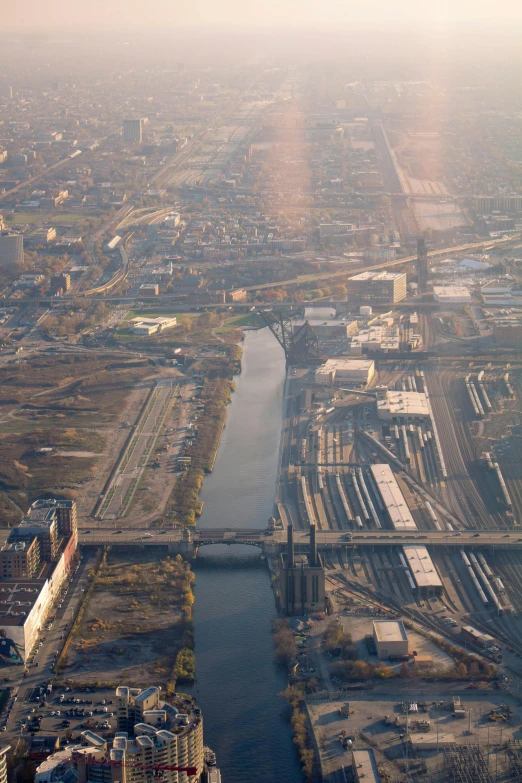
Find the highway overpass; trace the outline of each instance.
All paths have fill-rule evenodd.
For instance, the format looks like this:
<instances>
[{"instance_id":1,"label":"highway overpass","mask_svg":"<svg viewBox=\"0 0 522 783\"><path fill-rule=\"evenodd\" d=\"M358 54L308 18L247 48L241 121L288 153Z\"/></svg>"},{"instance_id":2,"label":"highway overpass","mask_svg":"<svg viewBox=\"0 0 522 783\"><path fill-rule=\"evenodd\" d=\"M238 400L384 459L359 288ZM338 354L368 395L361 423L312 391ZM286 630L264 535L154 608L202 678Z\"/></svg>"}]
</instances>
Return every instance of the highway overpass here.
<instances>
[{"instance_id":1,"label":"highway overpass","mask_svg":"<svg viewBox=\"0 0 522 783\"><path fill-rule=\"evenodd\" d=\"M266 530L252 529L202 529L186 532L179 530L148 530L143 532L110 528L94 528L87 531L79 531L80 544L87 546L108 546L141 547L161 546L172 552L181 552L190 556L198 547L213 544L243 544L256 546L272 554L282 551L286 545L286 531L278 531L269 534ZM317 543L320 550L329 550L363 547L422 545L433 547L461 547L507 549L522 549L522 532L472 530L452 531L416 531L405 533L391 530L339 531L325 531L317 530ZM296 551L303 550L309 546L309 534L304 531L293 531Z\"/></svg>"}]
</instances>

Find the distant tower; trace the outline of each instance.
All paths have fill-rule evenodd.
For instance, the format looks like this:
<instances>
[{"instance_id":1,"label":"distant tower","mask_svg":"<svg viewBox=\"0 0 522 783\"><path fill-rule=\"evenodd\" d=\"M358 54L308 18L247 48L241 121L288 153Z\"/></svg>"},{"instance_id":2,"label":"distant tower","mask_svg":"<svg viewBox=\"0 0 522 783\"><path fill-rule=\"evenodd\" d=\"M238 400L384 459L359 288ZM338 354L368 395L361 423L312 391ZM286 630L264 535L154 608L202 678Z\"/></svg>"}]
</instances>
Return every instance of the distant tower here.
<instances>
[{"instance_id":1,"label":"distant tower","mask_svg":"<svg viewBox=\"0 0 522 783\"><path fill-rule=\"evenodd\" d=\"M142 142L142 130L143 124L142 119L130 119L128 120L124 120L123 127L123 139L126 141Z\"/></svg>"},{"instance_id":2,"label":"distant tower","mask_svg":"<svg viewBox=\"0 0 522 783\"><path fill-rule=\"evenodd\" d=\"M427 251L424 238L419 238L417 242L417 247L418 251L416 264L417 272L418 288L419 292L425 292L427 288L428 276L428 266Z\"/></svg>"}]
</instances>

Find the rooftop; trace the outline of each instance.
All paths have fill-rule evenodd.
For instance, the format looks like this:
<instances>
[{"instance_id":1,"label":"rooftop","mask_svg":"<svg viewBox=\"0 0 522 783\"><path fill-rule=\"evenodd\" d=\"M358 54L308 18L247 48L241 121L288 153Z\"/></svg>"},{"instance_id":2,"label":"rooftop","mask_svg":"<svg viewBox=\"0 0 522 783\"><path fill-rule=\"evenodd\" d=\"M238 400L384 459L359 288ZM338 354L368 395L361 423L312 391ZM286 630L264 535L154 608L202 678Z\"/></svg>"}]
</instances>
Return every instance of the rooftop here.
<instances>
[{"instance_id":1,"label":"rooftop","mask_svg":"<svg viewBox=\"0 0 522 783\"><path fill-rule=\"evenodd\" d=\"M347 279L350 281L392 281L402 277L406 274L399 272L375 271L370 271L362 272Z\"/></svg>"},{"instance_id":2,"label":"rooftop","mask_svg":"<svg viewBox=\"0 0 522 783\"><path fill-rule=\"evenodd\" d=\"M419 545L408 545L403 547L403 551L406 558L414 579L419 588L424 588L433 587L442 588L442 583L435 567L426 547Z\"/></svg>"},{"instance_id":3,"label":"rooftop","mask_svg":"<svg viewBox=\"0 0 522 783\"><path fill-rule=\"evenodd\" d=\"M46 583L46 579L7 579L0 582L0 627L9 626L23 626L28 616L39 597L41 591Z\"/></svg>"},{"instance_id":4,"label":"rooftop","mask_svg":"<svg viewBox=\"0 0 522 783\"><path fill-rule=\"evenodd\" d=\"M380 783L381 779L378 769L373 750L371 749L365 749L361 750L353 750L353 765L356 776L356 780L364 780L364 783Z\"/></svg>"},{"instance_id":5,"label":"rooftop","mask_svg":"<svg viewBox=\"0 0 522 783\"><path fill-rule=\"evenodd\" d=\"M366 359L342 358L329 358L319 369L325 372L331 372L335 370L353 370L368 371L374 364L374 360Z\"/></svg>"},{"instance_id":6,"label":"rooftop","mask_svg":"<svg viewBox=\"0 0 522 783\"><path fill-rule=\"evenodd\" d=\"M389 411L391 415L415 416L426 417L430 417L430 411L427 398L425 394L421 392L417 392L393 390L388 390L387 396L383 399L377 401L377 411Z\"/></svg>"},{"instance_id":7,"label":"rooftop","mask_svg":"<svg viewBox=\"0 0 522 783\"><path fill-rule=\"evenodd\" d=\"M390 518L394 529L399 530L416 530L417 527L402 492L390 467L388 464L375 464L370 466L372 474Z\"/></svg>"},{"instance_id":8,"label":"rooftop","mask_svg":"<svg viewBox=\"0 0 522 783\"><path fill-rule=\"evenodd\" d=\"M401 641L407 641L408 639L404 625L402 621L398 620L399 621L374 621L373 626L376 639L380 642Z\"/></svg>"}]
</instances>

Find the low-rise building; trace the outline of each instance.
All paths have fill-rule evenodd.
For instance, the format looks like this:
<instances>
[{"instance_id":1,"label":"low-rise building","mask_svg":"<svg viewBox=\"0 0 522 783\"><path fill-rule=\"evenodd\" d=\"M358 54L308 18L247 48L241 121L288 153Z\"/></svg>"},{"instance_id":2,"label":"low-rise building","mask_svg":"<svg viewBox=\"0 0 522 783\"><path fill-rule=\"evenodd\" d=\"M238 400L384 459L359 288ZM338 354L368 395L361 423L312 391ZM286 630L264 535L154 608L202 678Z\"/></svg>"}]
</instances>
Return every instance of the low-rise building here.
<instances>
[{"instance_id":1,"label":"low-rise building","mask_svg":"<svg viewBox=\"0 0 522 783\"><path fill-rule=\"evenodd\" d=\"M471 294L469 290L466 286L433 286L433 296L436 301L447 304L461 304L470 303L472 300Z\"/></svg>"},{"instance_id":2,"label":"low-rise building","mask_svg":"<svg viewBox=\"0 0 522 783\"><path fill-rule=\"evenodd\" d=\"M158 284L154 283L145 283L140 285L139 292L139 296L149 298L155 297L159 295L159 288Z\"/></svg>"},{"instance_id":3,"label":"low-rise building","mask_svg":"<svg viewBox=\"0 0 522 783\"><path fill-rule=\"evenodd\" d=\"M135 318L133 321L133 331L135 334L150 335L161 332L167 329L174 328L177 324L177 317L165 318L159 317L152 319L147 319Z\"/></svg>"},{"instance_id":4,"label":"low-rise building","mask_svg":"<svg viewBox=\"0 0 522 783\"><path fill-rule=\"evenodd\" d=\"M388 389L384 395L377 402L377 414L379 419L398 423L412 421L421 421L430 419L430 408L426 395L422 392L417 392Z\"/></svg>"},{"instance_id":5,"label":"low-rise building","mask_svg":"<svg viewBox=\"0 0 522 783\"><path fill-rule=\"evenodd\" d=\"M369 748L368 749L354 750L352 756L352 772L355 783L381 783L381 777L378 770L378 766L374 754L373 749Z\"/></svg>"},{"instance_id":6,"label":"low-rise building","mask_svg":"<svg viewBox=\"0 0 522 783\"><path fill-rule=\"evenodd\" d=\"M373 621L373 635L379 660L387 660L395 658L404 658L408 656L408 637L403 622L399 620L395 621Z\"/></svg>"},{"instance_id":7,"label":"low-rise building","mask_svg":"<svg viewBox=\"0 0 522 783\"><path fill-rule=\"evenodd\" d=\"M375 375L375 361L368 359L338 358L337 359L329 359L315 371L315 383L319 385L332 385L335 383L345 383L360 386L367 386Z\"/></svg>"}]
</instances>

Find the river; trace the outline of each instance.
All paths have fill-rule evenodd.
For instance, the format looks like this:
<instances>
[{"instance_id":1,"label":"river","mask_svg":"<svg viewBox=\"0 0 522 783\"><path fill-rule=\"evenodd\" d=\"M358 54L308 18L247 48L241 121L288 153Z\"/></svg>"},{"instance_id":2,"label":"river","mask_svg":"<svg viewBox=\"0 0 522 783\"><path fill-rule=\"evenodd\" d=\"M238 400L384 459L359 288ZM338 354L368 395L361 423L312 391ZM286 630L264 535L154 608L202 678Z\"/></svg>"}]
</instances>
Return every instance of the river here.
<instances>
[{"instance_id":1,"label":"river","mask_svg":"<svg viewBox=\"0 0 522 783\"><path fill-rule=\"evenodd\" d=\"M196 576L194 625L196 645L197 681L194 692L203 712L205 742L216 752L224 783L300 783L302 778L284 701L277 694L286 687L286 676L274 663L271 630L275 607L266 563L260 559L260 551L253 546L203 546L194 566ZM284 354L269 329L246 333L241 375L236 378L236 386L213 473L204 480L201 496L204 501L204 510L198 524L202 527L264 527L272 512L281 428L285 373Z\"/></svg>"}]
</instances>

